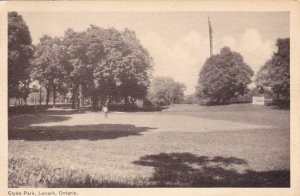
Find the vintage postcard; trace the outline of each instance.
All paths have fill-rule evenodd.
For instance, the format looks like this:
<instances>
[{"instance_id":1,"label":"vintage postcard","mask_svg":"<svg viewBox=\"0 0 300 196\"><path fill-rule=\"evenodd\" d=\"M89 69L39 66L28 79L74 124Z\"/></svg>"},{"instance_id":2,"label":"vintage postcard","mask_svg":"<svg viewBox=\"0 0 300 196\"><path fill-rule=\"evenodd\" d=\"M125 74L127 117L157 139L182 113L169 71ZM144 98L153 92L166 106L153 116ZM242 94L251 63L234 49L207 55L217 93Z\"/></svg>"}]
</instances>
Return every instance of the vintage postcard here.
<instances>
[{"instance_id":1,"label":"vintage postcard","mask_svg":"<svg viewBox=\"0 0 300 196\"><path fill-rule=\"evenodd\" d=\"M41 2L0 2L1 24L0 40L1 48L1 110L0 195L23 196L145 195L299 195L299 146L299 105L300 3L296 1L123 1Z\"/></svg>"}]
</instances>

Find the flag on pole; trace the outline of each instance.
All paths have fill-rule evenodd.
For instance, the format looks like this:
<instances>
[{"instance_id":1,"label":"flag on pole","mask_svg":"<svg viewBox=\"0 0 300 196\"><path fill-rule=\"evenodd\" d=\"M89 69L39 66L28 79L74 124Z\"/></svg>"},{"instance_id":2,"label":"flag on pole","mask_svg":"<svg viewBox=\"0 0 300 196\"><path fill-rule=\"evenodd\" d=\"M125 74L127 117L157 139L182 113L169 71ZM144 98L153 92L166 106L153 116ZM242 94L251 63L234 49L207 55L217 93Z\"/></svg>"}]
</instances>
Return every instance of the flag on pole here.
<instances>
[{"instance_id":1,"label":"flag on pole","mask_svg":"<svg viewBox=\"0 0 300 196\"><path fill-rule=\"evenodd\" d=\"M208 16L209 33L210 45L210 56L214 55L213 54L213 32L209 18Z\"/></svg>"}]
</instances>

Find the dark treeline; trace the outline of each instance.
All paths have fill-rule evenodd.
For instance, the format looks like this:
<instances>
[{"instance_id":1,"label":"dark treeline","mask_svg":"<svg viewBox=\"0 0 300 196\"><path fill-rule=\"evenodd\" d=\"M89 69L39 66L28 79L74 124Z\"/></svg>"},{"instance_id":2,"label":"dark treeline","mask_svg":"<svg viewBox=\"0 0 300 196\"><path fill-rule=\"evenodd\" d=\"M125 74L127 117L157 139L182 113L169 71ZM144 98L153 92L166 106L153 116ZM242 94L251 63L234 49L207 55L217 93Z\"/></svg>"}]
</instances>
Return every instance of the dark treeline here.
<instances>
[{"instance_id":1,"label":"dark treeline","mask_svg":"<svg viewBox=\"0 0 300 196\"><path fill-rule=\"evenodd\" d=\"M71 93L71 100L73 108L77 107L81 108L85 99L91 100L93 108L96 109L101 105L108 104L113 101L122 101L126 104L133 104L136 100L145 98L147 94L147 90L150 84L150 79L153 62L148 52L140 43L134 32L127 29L123 31L119 31L113 28L106 29L91 25L86 31L80 32L76 32L71 29L67 29L63 37L59 37L53 38L46 35L40 38L40 42L34 46L31 43L31 38L28 28L20 15L15 12L10 12L8 29L9 39L9 78L9 98L23 98L25 103L28 95L32 89L28 86L34 81L38 81L39 86L42 86L46 91L46 105L49 104L50 94L52 97L54 107L57 95L64 95Z\"/></svg>"}]
</instances>

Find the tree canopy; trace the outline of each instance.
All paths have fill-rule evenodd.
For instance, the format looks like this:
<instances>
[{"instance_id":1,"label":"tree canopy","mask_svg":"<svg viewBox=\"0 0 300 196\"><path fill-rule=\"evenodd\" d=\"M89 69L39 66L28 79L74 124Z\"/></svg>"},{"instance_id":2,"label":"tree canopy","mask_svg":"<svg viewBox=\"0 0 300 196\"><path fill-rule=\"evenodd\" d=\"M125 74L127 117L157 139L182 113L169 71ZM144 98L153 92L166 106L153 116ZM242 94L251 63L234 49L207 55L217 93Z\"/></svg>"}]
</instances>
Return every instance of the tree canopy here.
<instances>
[{"instance_id":1,"label":"tree canopy","mask_svg":"<svg viewBox=\"0 0 300 196\"><path fill-rule=\"evenodd\" d=\"M214 55L207 59L200 71L199 76L197 90L197 94L198 98L203 99L208 99L213 104L222 104L229 103L231 99L239 95L243 95L246 91L247 87L251 82L251 77L253 76L253 72L251 68L244 62L243 57L239 53L232 51L227 46L221 49L219 54Z\"/></svg>"},{"instance_id":2,"label":"tree canopy","mask_svg":"<svg viewBox=\"0 0 300 196\"><path fill-rule=\"evenodd\" d=\"M183 102L184 101L184 97L185 85L179 82L174 81L174 79L170 77L155 77L152 82L150 87L148 99L152 102L152 104L160 106L163 105L178 104Z\"/></svg>"},{"instance_id":3,"label":"tree canopy","mask_svg":"<svg viewBox=\"0 0 300 196\"><path fill-rule=\"evenodd\" d=\"M8 94L9 98L15 97L22 98L26 99L29 93L29 85L30 81L29 72L30 60L32 56L32 41L28 27L23 19L21 15L16 12L9 12L8 15Z\"/></svg>"},{"instance_id":4,"label":"tree canopy","mask_svg":"<svg viewBox=\"0 0 300 196\"><path fill-rule=\"evenodd\" d=\"M40 38L40 43L35 47L34 54L34 58L31 64L31 75L33 79L39 81L41 85L45 87L47 92L46 105L48 105L50 91L52 91L54 103L55 107L56 90L61 89L61 87L65 81L66 74L67 74L66 70L70 69L70 63L68 62L66 49L59 38L52 38L49 36L45 35Z\"/></svg>"},{"instance_id":5,"label":"tree canopy","mask_svg":"<svg viewBox=\"0 0 300 196\"><path fill-rule=\"evenodd\" d=\"M32 72L32 76L52 92L54 97L57 89L62 89L69 88L72 94L73 107L76 101L81 108L84 98L91 98L93 107L97 108L99 99L103 105L115 100L119 101L123 100L127 103L132 103L138 99L142 99L147 95L147 91L150 84L150 79L153 62L148 52L140 43L134 32L127 29L123 31L119 31L113 28L106 29L91 25L86 31L76 32L72 29L68 29L62 38L52 38L46 35L40 39L40 43L36 46Z\"/></svg>"},{"instance_id":6,"label":"tree canopy","mask_svg":"<svg viewBox=\"0 0 300 196\"><path fill-rule=\"evenodd\" d=\"M282 97L288 101L290 94L290 38L284 39L278 39L276 45L278 49L273 55L271 59L266 62L257 73L256 81L255 81L257 86L261 86L266 89L270 89L273 93L275 98L278 100Z\"/></svg>"}]
</instances>

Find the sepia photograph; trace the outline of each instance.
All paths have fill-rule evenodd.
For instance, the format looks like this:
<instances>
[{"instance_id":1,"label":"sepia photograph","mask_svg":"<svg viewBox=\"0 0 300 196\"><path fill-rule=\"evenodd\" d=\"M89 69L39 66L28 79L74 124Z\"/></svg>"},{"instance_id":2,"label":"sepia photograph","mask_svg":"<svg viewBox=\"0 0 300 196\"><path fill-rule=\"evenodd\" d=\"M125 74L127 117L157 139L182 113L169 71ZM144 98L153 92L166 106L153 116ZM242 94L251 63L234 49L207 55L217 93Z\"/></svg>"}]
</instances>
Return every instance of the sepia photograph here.
<instances>
[{"instance_id":1,"label":"sepia photograph","mask_svg":"<svg viewBox=\"0 0 300 196\"><path fill-rule=\"evenodd\" d=\"M67 188L258 188L291 188L291 81L290 60L291 14L290 10L248 11L155 10L135 11L60 11L33 11L12 9L6 12L7 50L7 104L7 151L7 163L0 163L7 166L7 187L11 190L18 188L61 188L52 195L81 195ZM32 195L51 195L49 191L40 191ZM12 190L8 195L19 195ZM23 190L20 195L31 195Z\"/></svg>"}]
</instances>

